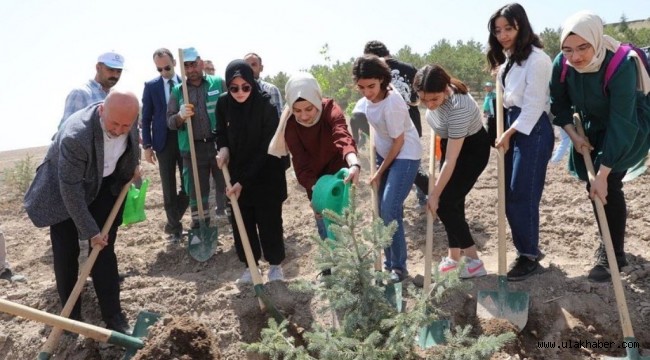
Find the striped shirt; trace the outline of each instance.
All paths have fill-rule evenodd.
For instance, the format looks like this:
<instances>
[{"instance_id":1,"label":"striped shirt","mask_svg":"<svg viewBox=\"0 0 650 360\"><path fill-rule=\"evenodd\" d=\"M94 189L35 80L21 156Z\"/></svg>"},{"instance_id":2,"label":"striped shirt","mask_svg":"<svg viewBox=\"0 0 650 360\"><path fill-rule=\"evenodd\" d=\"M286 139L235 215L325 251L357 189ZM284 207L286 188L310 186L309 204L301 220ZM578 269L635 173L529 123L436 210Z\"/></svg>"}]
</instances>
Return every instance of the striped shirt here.
<instances>
[{"instance_id":1,"label":"striped shirt","mask_svg":"<svg viewBox=\"0 0 650 360\"><path fill-rule=\"evenodd\" d=\"M483 128L481 117L480 110L478 105L470 94L464 94L454 93L442 104L436 110L427 110L426 115L426 120L438 136L442 138L461 139L473 135Z\"/></svg>"}]
</instances>

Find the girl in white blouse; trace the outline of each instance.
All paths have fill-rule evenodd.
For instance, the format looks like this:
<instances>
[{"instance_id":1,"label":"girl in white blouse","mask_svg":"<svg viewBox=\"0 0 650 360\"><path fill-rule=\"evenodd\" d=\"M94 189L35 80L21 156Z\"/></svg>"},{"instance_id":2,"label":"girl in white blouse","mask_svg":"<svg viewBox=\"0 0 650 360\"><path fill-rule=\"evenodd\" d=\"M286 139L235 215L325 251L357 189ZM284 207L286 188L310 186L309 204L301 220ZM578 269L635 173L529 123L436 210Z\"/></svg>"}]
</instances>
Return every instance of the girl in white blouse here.
<instances>
[{"instance_id":1,"label":"girl in white blouse","mask_svg":"<svg viewBox=\"0 0 650 360\"><path fill-rule=\"evenodd\" d=\"M487 59L492 70L497 70L497 80L503 83L503 102L505 109L505 132L496 141L496 147L505 149L506 213L518 255L507 275L509 281L524 280L539 270L539 205L542 194L548 162L551 156L554 142L553 130L548 115L550 111L549 92L549 83L551 76L551 60L543 51L540 39L533 31L523 7L516 3L503 6L491 16L488 26L490 32Z\"/></svg>"}]
</instances>

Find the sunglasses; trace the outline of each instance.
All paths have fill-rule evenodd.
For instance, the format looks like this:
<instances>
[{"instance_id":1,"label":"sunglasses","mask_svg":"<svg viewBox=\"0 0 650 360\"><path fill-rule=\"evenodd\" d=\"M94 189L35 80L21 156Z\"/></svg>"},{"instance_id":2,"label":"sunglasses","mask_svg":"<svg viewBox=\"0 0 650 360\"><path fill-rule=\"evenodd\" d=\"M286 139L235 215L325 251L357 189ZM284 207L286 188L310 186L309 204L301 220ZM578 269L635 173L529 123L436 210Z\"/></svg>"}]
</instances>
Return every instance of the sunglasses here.
<instances>
[{"instance_id":1,"label":"sunglasses","mask_svg":"<svg viewBox=\"0 0 650 360\"><path fill-rule=\"evenodd\" d=\"M165 71L169 71L173 68L172 67L168 65L162 68L158 67L156 68L158 72L162 72L163 70Z\"/></svg>"},{"instance_id":2,"label":"sunglasses","mask_svg":"<svg viewBox=\"0 0 650 360\"><path fill-rule=\"evenodd\" d=\"M228 88L229 92L234 93L238 93L240 90L240 86L234 85L233 85ZM252 87L249 85L242 85L241 87L241 91L247 93L251 91Z\"/></svg>"}]
</instances>

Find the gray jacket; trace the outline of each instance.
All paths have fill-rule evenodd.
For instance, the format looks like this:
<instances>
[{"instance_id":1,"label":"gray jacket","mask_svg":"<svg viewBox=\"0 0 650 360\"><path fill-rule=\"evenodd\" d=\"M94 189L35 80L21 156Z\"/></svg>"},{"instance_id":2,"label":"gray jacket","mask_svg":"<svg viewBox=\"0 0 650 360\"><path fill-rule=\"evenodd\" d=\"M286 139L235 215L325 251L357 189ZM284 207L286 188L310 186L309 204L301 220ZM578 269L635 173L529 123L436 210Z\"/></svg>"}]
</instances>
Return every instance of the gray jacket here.
<instances>
[{"instance_id":1,"label":"gray jacket","mask_svg":"<svg viewBox=\"0 0 650 360\"><path fill-rule=\"evenodd\" d=\"M80 239L89 239L98 234L102 225L96 223L88 208L97 196L103 180L104 154L104 141L98 109L100 103L95 103L73 114L63 125L56 135L41 165L37 168L35 178L25 196L24 205L31 220L38 227L50 226L71 218L78 229ZM120 191L122 186L131 179L139 160L139 152L137 127L133 126L129 134L126 150L118 161L113 175L117 180L111 190L116 196Z\"/></svg>"}]
</instances>

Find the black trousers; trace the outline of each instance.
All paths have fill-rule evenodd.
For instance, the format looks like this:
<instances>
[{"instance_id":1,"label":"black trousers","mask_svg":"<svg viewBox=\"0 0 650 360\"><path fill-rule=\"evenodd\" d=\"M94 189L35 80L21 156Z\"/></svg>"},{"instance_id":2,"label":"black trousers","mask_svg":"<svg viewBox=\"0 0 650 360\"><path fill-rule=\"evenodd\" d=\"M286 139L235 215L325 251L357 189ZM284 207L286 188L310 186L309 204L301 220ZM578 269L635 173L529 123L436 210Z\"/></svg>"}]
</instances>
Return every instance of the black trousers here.
<instances>
[{"instance_id":1,"label":"black trousers","mask_svg":"<svg viewBox=\"0 0 650 360\"><path fill-rule=\"evenodd\" d=\"M490 154L490 148L488 135L484 128L477 133L465 138L454 170L451 177L440 196L437 214L444 226L448 237L449 248L465 249L475 244L471 235L468 224L465 218L465 201L466 197L487 165ZM428 175L420 171L416 177L415 183L423 192L428 194ZM442 155L440 165L444 163L446 152L447 139L441 139L441 145Z\"/></svg>"},{"instance_id":2,"label":"black trousers","mask_svg":"<svg viewBox=\"0 0 650 360\"><path fill-rule=\"evenodd\" d=\"M239 204L243 220L256 263L260 260L263 252L265 259L272 265L279 265L285 259L285 250L283 236L282 202L264 204L249 206ZM241 237L234 216L234 211L231 210L231 224L233 224L233 231L236 251L240 261L246 264L246 259L244 250L241 241Z\"/></svg>"},{"instance_id":3,"label":"black trousers","mask_svg":"<svg viewBox=\"0 0 650 360\"><path fill-rule=\"evenodd\" d=\"M626 171L614 173L612 171L607 178L608 188L607 204L604 207L607 220L614 250L617 256L624 256L624 240L627 216L627 210L622 181L626 173ZM598 225L602 237L601 225L597 215L595 204L592 200L593 209ZM590 184L588 181L586 187L590 192Z\"/></svg>"},{"instance_id":4,"label":"black trousers","mask_svg":"<svg viewBox=\"0 0 650 360\"><path fill-rule=\"evenodd\" d=\"M470 232L468 224L465 218L465 203L466 197L487 165L490 154L490 147L487 133L483 128L477 133L465 138L454 170L450 179L440 196L437 214L444 226L448 237L449 247L464 249L474 245L474 241ZM442 156L441 164L444 162L447 140L441 140Z\"/></svg>"},{"instance_id":5,"label":"black trousers","mask_svg":"<svg viewBox=\"0 0 650 360\"><path fill-rule=\"evenodd\" d=\"M171 234L176 233L180 233L182 229L181 219L187 209L189 203L189 199L181 186L177 194L176 169L178 169L181 179L178 184L182 184L182 162L182 158L179 151L178 144L177 131L169 130L167 134L166 144L163 150L155 153L158 161L164 205L167 221L165 228L165 232Z\"/></svg>"},{"instance_id":6,"label":"black trousers","mask_svg":"<svg viewBox=\"0 0 650 360\"><path fill-rule=\"evenodd\" d=\"M80 252L78 230L71 218L50 227L50 234L52 245L55 275L57 287L62 306L67 302L77 280L79 267L78 257ZM109 244L100 251L91 273L95 290L99 303L102 318L107 319L121 312L119 278L117 260L114 248L118 227L122 222L123 203L109 231ZM117 195L112 194L110 189L114 179L110 176L104 179L96 199L87 207L101 230L116 201ZM79 318L81 311L81 297L76 303L71 314L71 318Z\"/></svg>"}]
</instances>

